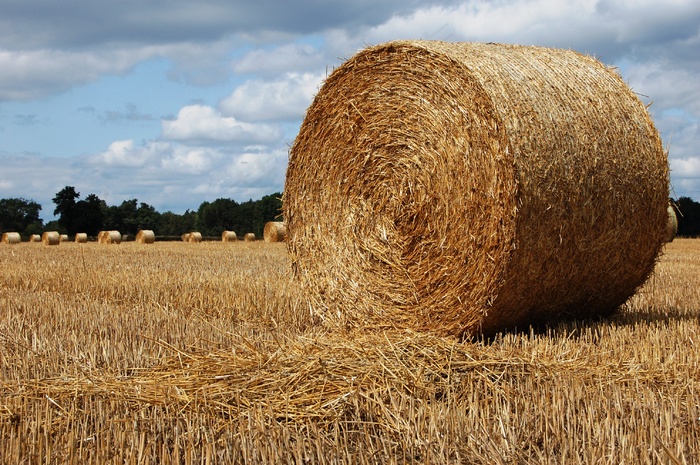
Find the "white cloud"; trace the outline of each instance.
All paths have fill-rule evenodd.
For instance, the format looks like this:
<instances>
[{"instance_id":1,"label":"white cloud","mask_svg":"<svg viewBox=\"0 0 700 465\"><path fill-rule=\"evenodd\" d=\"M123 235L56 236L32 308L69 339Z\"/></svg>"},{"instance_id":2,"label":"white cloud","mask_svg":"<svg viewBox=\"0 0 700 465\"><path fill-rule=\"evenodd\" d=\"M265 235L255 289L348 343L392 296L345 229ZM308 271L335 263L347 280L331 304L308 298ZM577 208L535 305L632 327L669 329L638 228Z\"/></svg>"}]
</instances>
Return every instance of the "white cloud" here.
<instances>
[{"instance_id":1,"label":"white cloud","mask_svg":"<svg viewBox=\"0 0 700 465\"><path fill-rule=\"evenodd\" d=\"M219 107L222 113L253 121L274 121L295 120L303 118L304 113L310 104L324 77L322 74L304 73L286 73L282 78L273 81L251 80L236 88L232 94L220 102Z\"/></svg>"},{"instance_id":2,"label":"white cloud","mask_svg":"<svg viewBox=\"0 0 700 465\"><path fill-rule=\"evenodd\" d=\"M322 53L317 48L307 44L302 44L293 43L285 44L269 49L258 48L251 51L233 63L233 71L240 74L253 73L267 75L277 75L284 72L301 71L320 67L324 65L324 58Z\"/></svg>"},{"instance_id":3,"label":"white cloud","mask_svg":"<svg viewBox=\"0 0 700 465\"><path fill-rule=\"evenodd\" d=\"M258 143L273 142L281 137L281 131L273 126L261 124L255 124L239 121L231 116L223 116L217 111L209 106L199 105L192 105L181 108L175 120L162 120L163 138L180 141L210 141L225 142Z\"/></svg>"},{"instance_id":4,"label":"white cloud","mask_svg":"<svg viewBox=\"0 0 700 465\"><path fill-rule=\"evenodd\" d=\"M700 156L695 156L696 157L670 159L671 171L679 178L700 178Z\"/></svg>"}]
</instances>

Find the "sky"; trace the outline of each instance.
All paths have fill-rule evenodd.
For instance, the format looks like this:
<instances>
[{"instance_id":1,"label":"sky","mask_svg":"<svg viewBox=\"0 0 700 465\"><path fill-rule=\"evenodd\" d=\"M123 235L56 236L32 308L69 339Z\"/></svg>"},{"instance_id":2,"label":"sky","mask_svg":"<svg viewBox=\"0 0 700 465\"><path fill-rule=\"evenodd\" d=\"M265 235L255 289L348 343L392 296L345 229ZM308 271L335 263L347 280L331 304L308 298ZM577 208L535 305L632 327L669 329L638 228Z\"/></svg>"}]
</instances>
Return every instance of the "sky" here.
<instances>
[{"instance_id":1,"label":"sky","mask_svg":"<svg viewBox=\"0 0 700 465\"><path fill-rule=\"evenodd\" d=\"M162 212L196 210L202 202L226 197L242 202L283 190L288 154L306 111L327 74L365 47L399 39L493 42L575 49L618 69L623 78L648 108L669 155L672 196L700 199L700 3L696 0L463 0L308 0L303 2L263 0L118 0L0 0L0 198L20 197L41 203L43 220L53 220L53 196L65 186L74 186L83 198L92 193L114 206L135 198Z\"/></svg>"}]
</instances>

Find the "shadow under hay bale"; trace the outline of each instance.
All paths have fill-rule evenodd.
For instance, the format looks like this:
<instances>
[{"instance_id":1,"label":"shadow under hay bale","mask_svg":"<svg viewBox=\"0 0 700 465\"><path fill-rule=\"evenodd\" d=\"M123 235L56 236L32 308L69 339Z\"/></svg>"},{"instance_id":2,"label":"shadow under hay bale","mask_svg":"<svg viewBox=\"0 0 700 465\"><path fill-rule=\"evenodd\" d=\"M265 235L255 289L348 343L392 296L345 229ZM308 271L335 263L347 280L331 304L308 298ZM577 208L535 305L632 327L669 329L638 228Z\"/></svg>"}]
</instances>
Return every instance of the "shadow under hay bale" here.
<instances>
[{"instance_id":1,"label":"shadow under hay bale","mask_svg":"<svg viewBox=\"0 0 700 465\"><path fill-rule=\"evenodd\" d=\"M666 237L669 173L667 157L646 109L617 73L593 59L573 51L511 45L404 41L384 44L364 50L335 70L326 80L310 107L290 152L283 205L293 270L313 308L332 325L384 328L405 327L448 335L484 333L561 317L591 317L607 315L628 299L650 274Z\"/></svg>"},{"instance_id":2,"label":"shadow under hay bale","mask_svg":"<svg viewBox=\"0 0 700 465\"><path fill-rule=\"evenodd\" d=\"M264 227L263 236L265 242L284 242L286 238L286 228L283 222L267 222Z\"/></svg>"}]
</instances>

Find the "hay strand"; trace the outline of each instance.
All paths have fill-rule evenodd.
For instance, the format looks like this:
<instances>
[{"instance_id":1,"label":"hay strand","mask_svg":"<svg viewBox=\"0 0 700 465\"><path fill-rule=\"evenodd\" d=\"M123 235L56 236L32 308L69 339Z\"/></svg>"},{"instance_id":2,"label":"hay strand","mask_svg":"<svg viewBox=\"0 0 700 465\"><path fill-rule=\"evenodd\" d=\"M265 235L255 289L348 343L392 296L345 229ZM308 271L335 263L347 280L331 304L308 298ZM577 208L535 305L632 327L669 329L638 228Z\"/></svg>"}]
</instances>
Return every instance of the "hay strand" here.
<instances>
[{"instance_id":1,"label":"hay strand","mask_svg":"<svg viewBox=\"0 0 700 465\"><path fill-rule=\"evenodd\" d=\"M363 50L329 75L308 111L290 153L283 204L293 270L313 308L330 324L375 328L406 327L449 335L486 333L563 317L591 317L609 314L629 298L651 273L666 236L669 168L660 138L643 104L615 72L594 59L573 51L512 45L417 41L393 42Z\"/></svg>"},{"instance_id":2,"label":"hay strand","mask_svg":"<svg viewBox=\"0 0 700 465\"><path fill-rule=\"evenodd\" d=\"M222 242L237 242L237 236L235 232L236 231L225 230L227 231L223 231L222 236Z\"/></svg>"},{"instance_id":3,"label":"hay strand","mask_svg":"<svg viewBox=\"0 0 700 465\"><path fill-rule=\"evenodd\" d=\"M55 231L47 231L42 234L41 238L41 242L45 245L49 246L58 245L60 244L61 240L59 232Z\"/></svg>"},{"instance_id":4,"label":"hay strand","mask_svg":"<svg viewBox=\"0 0 700 465\"><path fill-rule=\"evenodd\" d=\"M21 243L21 237L19 233L15 232L7 232L2 234L2 243L11 244L17 244Z\"/></svg>"},{"instance_id":5,"label":"hay strand","mask_svg":"<svg viewBox=\"0 0 700 465\"><path fill-rule=\"evenodd\" d=\"M140 244L153 244L155 241L155 233L151 230L139 230L136 236L135 241Z\"/></svg>"},{"instance_id":6,"label":"hay strand","mask_svg":"<svg viewBox=\"0 0 700 465\"><path fill-rule=\"evenodd\" d=\"M78 243L87 243L88 241L88 237L87 233L76 233L75 236L75 242Z\"/></svg>"},{"instance_id":7,"label":"hay strand","mask_svg":"<svg viewBox=\"0 0 700 465\"><path fill-rule=\"evenodd\" d=\"M265 242L281 242L285 241L287 232L286 233L286 228L283 222L267 222L264 227L263 236Z\"/></svg>"},{"instance_id":8,"label":"hay strand","mask_svg":"<svg viewBox=\"0 0 700 465\"><path fill-rule=\"evenodd\" d=\"M256 237L254 233L250 232L244 235L244 241L247 242L254 242L256 241Z\"/></svg>"}]
</instances>

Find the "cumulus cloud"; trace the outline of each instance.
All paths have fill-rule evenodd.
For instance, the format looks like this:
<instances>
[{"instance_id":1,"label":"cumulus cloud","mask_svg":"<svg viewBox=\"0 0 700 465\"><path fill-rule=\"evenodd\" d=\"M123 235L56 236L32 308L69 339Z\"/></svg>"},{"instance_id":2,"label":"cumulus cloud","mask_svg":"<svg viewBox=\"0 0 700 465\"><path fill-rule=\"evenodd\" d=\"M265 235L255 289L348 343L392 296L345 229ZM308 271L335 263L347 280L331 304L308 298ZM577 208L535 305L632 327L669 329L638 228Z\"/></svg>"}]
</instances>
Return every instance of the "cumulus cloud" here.
<instances>
[{"instance_id":1,"label":"cumulus cloud","mask_svg":"<svg viewBox=\"0 0 700 465\"><path fill-rule=\"evenodd\" d=\"M285 44L268 49L264 48L257 48L248 52L242 57L234 61L232 67L234 72L242 74L253 73L267 75L277 75L281 73L300 71L322 67L324 64L324 55L317 47L307 44L290 43L292 44Z\"/></svg>"},{"instance_id":2,"label":"cumulus cloud","mask_svg":"<svg viewBox=\"0 0 700 465\"><path fill-rule=\"evenodd\" d=\"M191 105L181 108L176 119L171 121L167 120L162 121L163 137L167 139L182 141L201 141L234 142L253 144L258 143L271 142L280 138L282 132L274 126L262 124L255 124L239 121L231 116L222 116L218 111L211 107L203 105Z\"/></svg>"},{"instance_id":3,"label":"cumulus cloud","mask_svg":"<svg viewBox=\"0 0 700 465\"><path fill-rule=\"evenodd\" d=\"M234 92L220 102L219 107L222 113L253 121L280 121L301 119L306 109L310 104L325 75L318 73L287 73L281 78L273 81L251 80L236 88Z\"/></svg>"}]
</instances>

